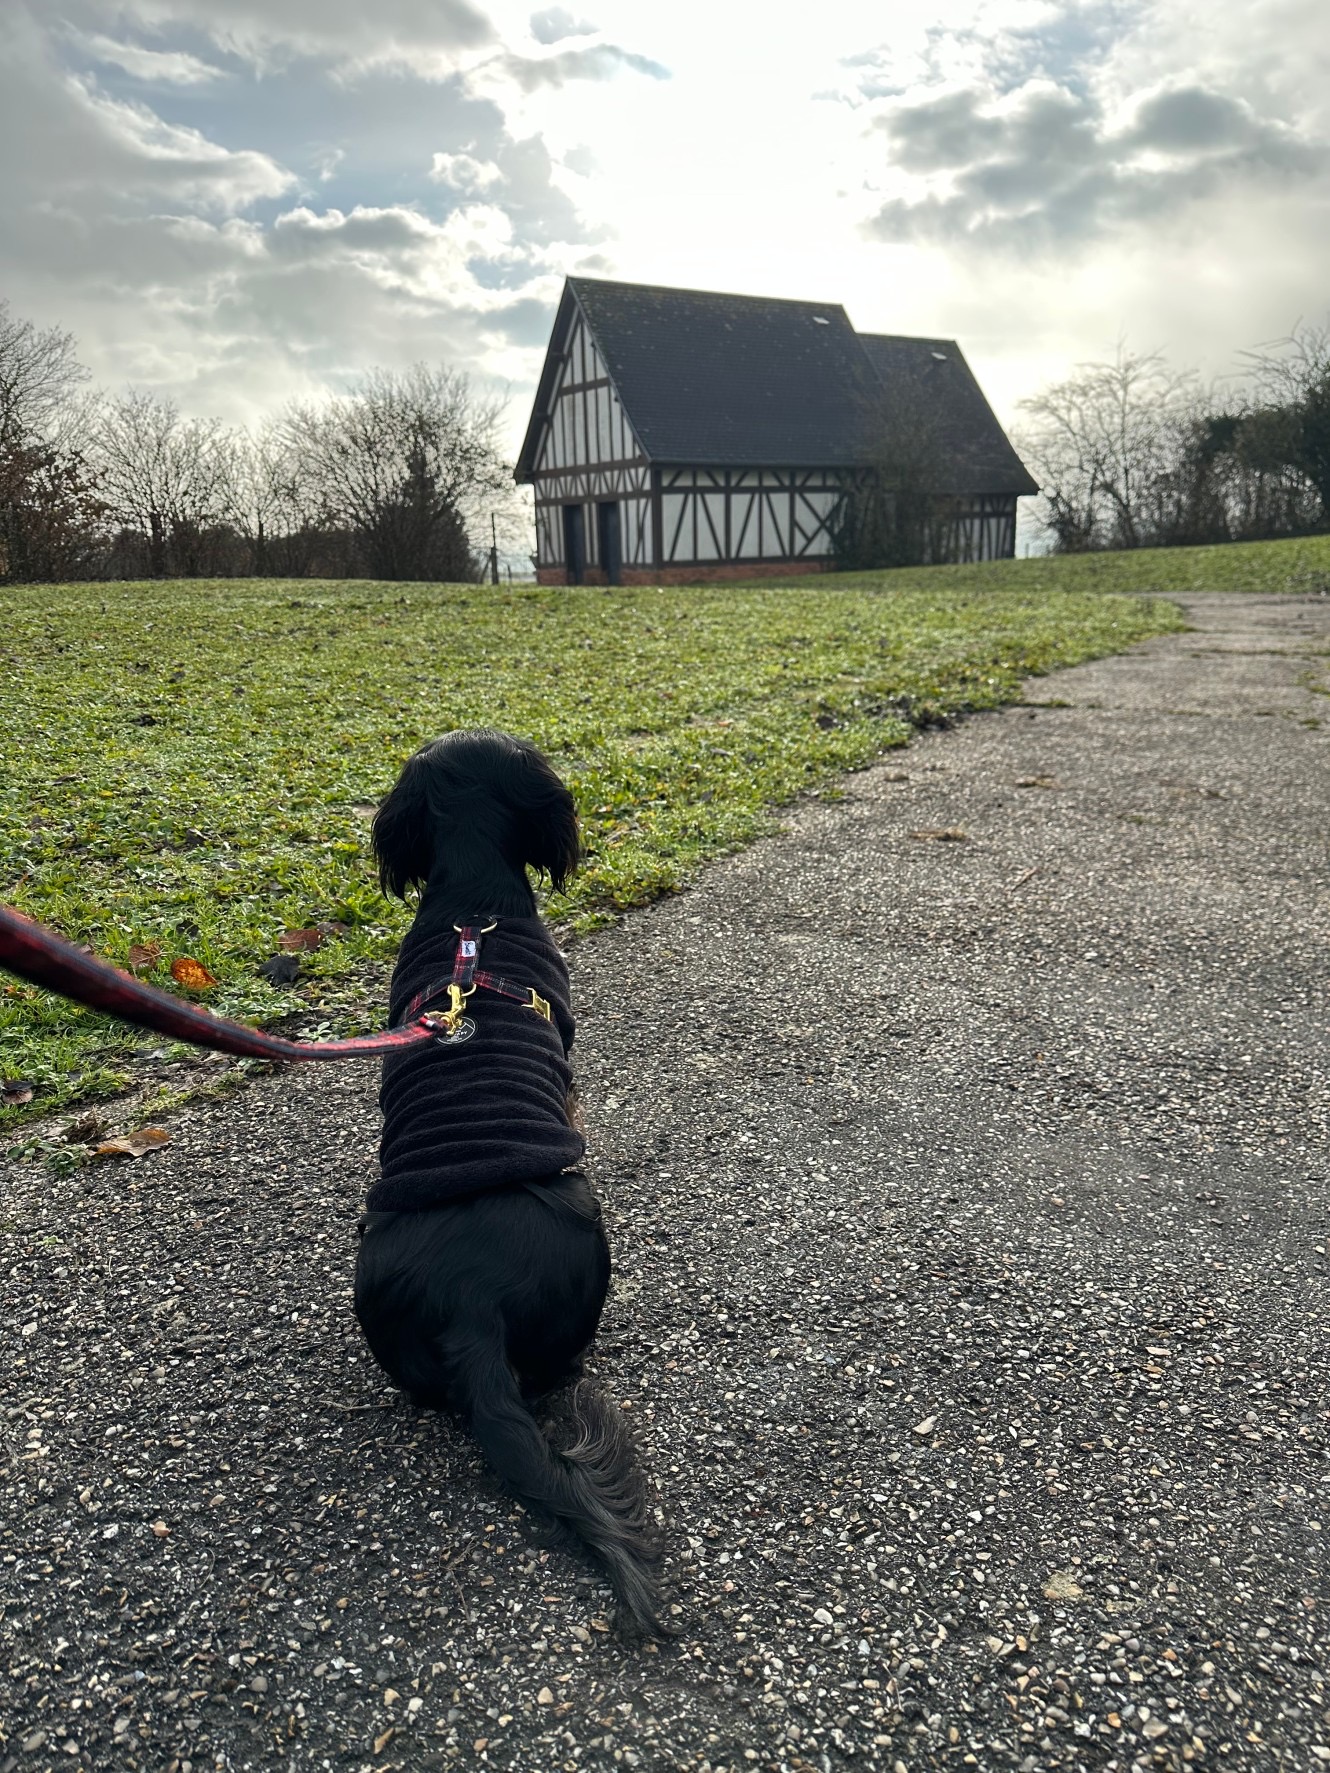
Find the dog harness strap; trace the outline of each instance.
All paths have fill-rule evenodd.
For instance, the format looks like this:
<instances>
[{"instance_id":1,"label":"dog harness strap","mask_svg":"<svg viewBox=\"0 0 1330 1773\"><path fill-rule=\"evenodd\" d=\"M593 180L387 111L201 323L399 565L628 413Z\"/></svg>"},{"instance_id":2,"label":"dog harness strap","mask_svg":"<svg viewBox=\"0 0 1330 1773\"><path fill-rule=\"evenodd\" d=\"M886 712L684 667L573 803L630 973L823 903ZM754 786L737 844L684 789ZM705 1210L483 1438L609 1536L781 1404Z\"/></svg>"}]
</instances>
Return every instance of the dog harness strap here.
<instances>
[{"instance_id":1,"label":"dog harness strap","mask_svg":"<svg viewBox=\"0 0 1330 1773\"><path fill-rule=\"evenodd\" d=\"M403 1011L401 1020L406 1024L421 1014L428 1005L446 994L450 1000L449 1010L441 1013L451 1019L454 1027L459 1019L464 1002L473 992L481 937L490 926L457 926L458 938L452 970L448 980L434 980L411 999Z\"/></svg>"},{"instance_id":2,"label":"dog harness strap","mask_svg":"<svg viewBox=\"0 0 1330 1773\"><path fill-rule=\"evenodd\" d=\"M402 1013L402 1021L407 1024L420 1015L429 1005L445 995L449 997L449 1008L439 1013L441 1019L450 1030L458 1026L465 1002L478 988L520 1003L552 1023L552 1010L549 1002L532 988L517 986L499 975L477 969L482 937L496 926L491 923L485 926L457 926L458 939L452 972L448 980L432 982L410 1000Z\"/></svg>"},{"instance_id":3,"label":"dog harness strap","mask_svg":"<svg viewBox=\"0 0 1330 1773\"><path fill-rule=\"evenodd\" d=\"M477 971L474 976L476 985L497 995L506 997L534 1010L547 1021L552 1021L552 1010L548 1001L531 988L517 986L497 975Z\"/></svg>"},{"instance_id":4,"label":"dog harness strap","mask_svg":"<svg viewBox=\"0 0 1330 1773\"><path fill-rule=\"evenodd\" d=\"M451 982L469 991L476 973L481 938L484 932L481 926L461 926L458 932L458 941Z\"/></svg>"}]
</instances>

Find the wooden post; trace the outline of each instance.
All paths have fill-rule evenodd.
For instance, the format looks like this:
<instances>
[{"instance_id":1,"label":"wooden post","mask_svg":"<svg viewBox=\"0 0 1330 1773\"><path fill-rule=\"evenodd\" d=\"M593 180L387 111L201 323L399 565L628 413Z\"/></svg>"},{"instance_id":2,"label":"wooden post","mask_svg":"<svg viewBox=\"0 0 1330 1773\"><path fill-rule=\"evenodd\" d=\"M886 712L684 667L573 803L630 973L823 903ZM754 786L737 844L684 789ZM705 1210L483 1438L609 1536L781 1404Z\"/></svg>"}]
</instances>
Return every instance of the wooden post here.
<instances>
[{"instance_id":1,"label":"wooden post","mask_svg":"<svg viewBox=\"0 0 1330 1773\"><path fill-rule=\"evenodd\" d=\"M494 586L498 586L499 580L496 523L495 513L491 513L492 544L491 551L491 581Z\"/></svg>"}]
</instances>

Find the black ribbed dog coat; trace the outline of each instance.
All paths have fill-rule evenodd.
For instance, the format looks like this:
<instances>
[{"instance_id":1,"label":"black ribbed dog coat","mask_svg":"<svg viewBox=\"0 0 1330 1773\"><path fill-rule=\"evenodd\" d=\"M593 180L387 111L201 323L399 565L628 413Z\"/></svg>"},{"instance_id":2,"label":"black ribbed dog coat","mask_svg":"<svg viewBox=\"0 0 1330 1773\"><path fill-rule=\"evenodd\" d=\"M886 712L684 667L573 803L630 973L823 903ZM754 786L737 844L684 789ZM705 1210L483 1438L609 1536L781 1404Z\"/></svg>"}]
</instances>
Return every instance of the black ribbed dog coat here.
<instances>
[{"instance_id":1,"label":"black ribbed dog coat","mask_svg":"<svg viewBox=\"0 0 1330 1773\"><path fill-rule=\"evenodd\" d=\"M473 1037L457 1043L433 1043L388 1055L384 1062L380 1100L384 1121L380 1151L381 1177L366 1197L369 1211L415 1211L437 1207L464 1196L549 1178L581 1160L586 1146L566 1117L572 1073L568 1058L575 1030L566 965L541 918L505 918L481 938L479 966L524 989L531 987L551 1005L553 1022L521 1003L478 988L465 1007L476 1028ZM415 995L450 978L459 938L453 929L417 937L413 928L405 937L394 971L390 994L390 1021L394 1026ZM446 991L431 1007L446 1007Z\"/></svg>"}]
</instances>

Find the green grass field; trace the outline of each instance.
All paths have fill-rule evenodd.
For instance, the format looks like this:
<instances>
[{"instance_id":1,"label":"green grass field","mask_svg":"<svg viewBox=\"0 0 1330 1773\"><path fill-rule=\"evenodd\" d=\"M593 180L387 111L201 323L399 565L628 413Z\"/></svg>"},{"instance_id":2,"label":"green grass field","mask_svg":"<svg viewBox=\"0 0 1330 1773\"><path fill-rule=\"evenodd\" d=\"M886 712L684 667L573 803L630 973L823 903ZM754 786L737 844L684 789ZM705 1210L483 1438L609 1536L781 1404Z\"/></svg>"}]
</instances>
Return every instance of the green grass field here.
<instances>
[{"instance_id":1,"label":"green grass field","mask_svg":"<svg viewBox=\"0 0 1330 1773\"><path fill-rule=\"evenodd\" d=\"M588 864L548 914L576 931L680 886L707 860L770 827L771 809L906 740L914 722L1011 701L1025 675L1080 661L1181 625L1168 593L1194 589L1305 589L1330 583L1330 537L1311 542L904 571L755 589L558 589L254 581L7 587L0 714L0 898L123 965L133 945L158 944L161 959L143 976L169 987L170 960L189 955L215 973L214 1010L270 1023L299 1010L303 1034L377 1027L383 1005L365 981L395 950L408 915L376 891L367 824L407 752L451 727L491 722L535 738L572 782L582 815ZM0 1075L33 1085L32 1103L0 1109L0 1125L122 1089L155 1040L7 979L0 987ZM344 926L304 959L299 984L278 990L257 974L283 933L326 922Z\"/></svg>"}]
</instances>

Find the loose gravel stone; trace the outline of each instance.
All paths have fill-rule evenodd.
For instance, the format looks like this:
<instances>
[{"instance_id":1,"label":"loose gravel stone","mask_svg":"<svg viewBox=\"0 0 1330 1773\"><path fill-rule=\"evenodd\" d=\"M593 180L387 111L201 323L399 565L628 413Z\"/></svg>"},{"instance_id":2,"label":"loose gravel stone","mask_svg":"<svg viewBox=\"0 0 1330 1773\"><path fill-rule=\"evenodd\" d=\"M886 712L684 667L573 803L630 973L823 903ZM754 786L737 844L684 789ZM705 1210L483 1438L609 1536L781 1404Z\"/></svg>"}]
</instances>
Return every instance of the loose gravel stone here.
<instances>
[{"instance_id":1,"label":"loose gravel stone","mask_svg":"<svg viewBox=\"0 0 1330 1773\"><path fill-rule=\"evenodd\" d=\"M169 1146L61 1175L29 1163L4 1170L3 1445L10 1469L0 1508L0 1769L399 1768L809 1770L1306 1768L1330 1762L1326 1558L1327 748L1330 599L1191 598L1192 632L1029 685L1028 704L921 737L896 761L790 813L786 832L711 870L696 889L584 942L572 955L582 1083L619 1271L595 1365L632 1422L661 1494L678 1643L634 1649L611 1633L606 1587L498 1495L466 1438L392 1394L362 1348L349 1303L354 1231L378 1140L372 1066L286 1073L172 1118Z\"/></svg>"}]
</instances>

